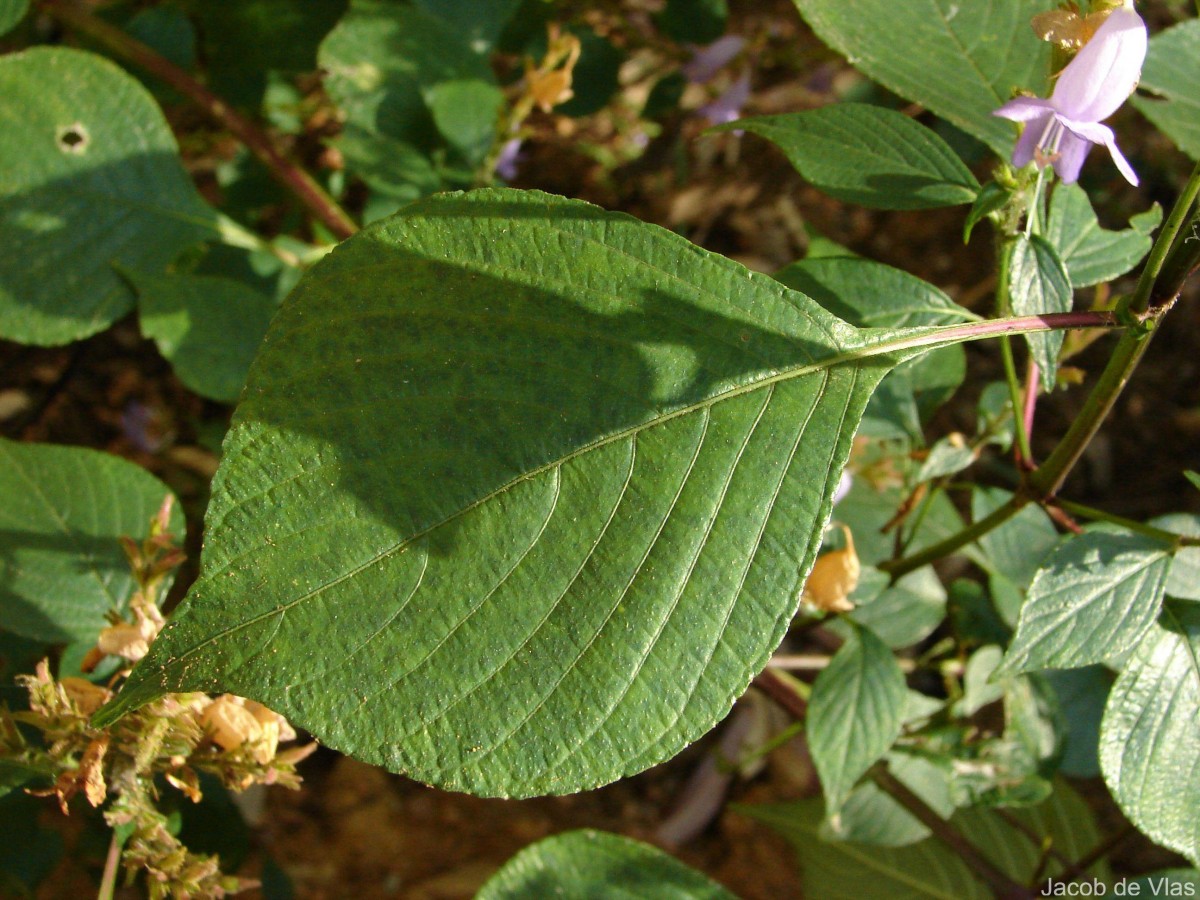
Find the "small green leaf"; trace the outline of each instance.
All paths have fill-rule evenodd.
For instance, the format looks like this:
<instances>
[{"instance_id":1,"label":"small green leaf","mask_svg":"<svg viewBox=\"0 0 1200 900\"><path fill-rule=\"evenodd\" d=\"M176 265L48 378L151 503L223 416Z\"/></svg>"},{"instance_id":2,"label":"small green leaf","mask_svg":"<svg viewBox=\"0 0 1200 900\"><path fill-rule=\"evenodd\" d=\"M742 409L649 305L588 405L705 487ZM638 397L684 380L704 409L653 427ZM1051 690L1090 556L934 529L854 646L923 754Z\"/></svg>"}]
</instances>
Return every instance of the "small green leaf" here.
<instances>
[{"instance_id":1,"label":"small green leaf","mask_svg":"<svg viewBox=\"0 0 1200 900\"><path fill-rule=\"evenodd\" d=\"M494 83L495 78L485 58L470 48L467 34L448 22L420 9L384 0L353 0L349 11L320 45L318 60L325 73L325 88L344 114L348 124L360 129L361 135L379 135L426 149L436 142L437 133L424 93L440 82L466 79Z\"/></svg>"},{"instance_id":2,"label":"small green leaf","mask_svg":"<svg viewBox=\"0 0 1200 900\"><path fill-rule=\"evenodd\" d=\"M941 438L931 447L916 476L918 482L927 481L963 471L976 461L976 451L962 440L961 436Z\"/></svg>"},{"instance_id":3,"label":"small green leaf","mask_svg":"<svg viewBox=\"0 0 1200 900\"><path fill-rule=\"evenodd\" d=\"M1198 490L1200 490L1200 474L1192 470L1185 470L1183 474L1188 481Z\"/></svg>"},{"instance_id":4,"label":"small green leaf","mask_svg":"<svg viewBox=\"0 0 1200 900\"><path fill-rule=\"evenodd\" d=\"M1200 601L1200 547L1188 546L1176 551L1171 561L1170 570L1165 589L1166 595L1180 599ZM1173 533L1200 539L1200 515L1183 513L1175 513L1155 518L1149 524Z\"/></svg>"},{"instance_id":5,"label":"small green leaf","mask_svg":"<svg viewBox=\"0 0 1200 900\"><path fill-rule=\"evenodd\" d=\"M822 783L830 817L835 816L858 780L891 747L901 730L907 691L903 674L890 649L869 630L856 627L825 669L818 676L813 686L806 724L806 734L814 764Z\"/></svg>"},{"instance_id":6,"label":"small green leaf","mask_svg":"<svg viewBox=\"0 0 1200 900\"><path fill-rule=\"evenodd\" d=\"M440 82L427 90L426 98L438 130L449 143L462 154L470 165L477 165L484 159L494 142L500 113L505 103L504 93L492 83L476 79L459 79Z\"/></svg>"},{"instance_id":7,"label":"small green leaf","mask_svg":"<svg viewBox=\"0 0 1200 900\"><path fill-rule=\"evenodd\" d=\"M654 226L537 191L490 190L429 198L349 239L309 270L272 322L230 429L209 507L201 577L100 722L171 689L218 688L259 700L341 750L443 786L489 794L569 793L604 783L667 759L715 725L768 659L788 628L832 509L832 497L868 396L889 368L946 339L938 329L855 330L804 296Z\"/></svg>"},{"instance_id":8,"label":"small green leaf","mask_svg":"<svg viewBox=\"0 0 1200 900\"><path fill-rule=\"evenodd\" d=\"M972 0L968 4L957 0L854 0L795 0L798 9L819 37L874 80L903 97L913 100L980 140L1006 158L1012 151L1015 135L1011 124L991 115L1020 88L1044 96L1050 65L1050 46L1036 38L1029 26L1031 16L1058 6L1056 0Z\"/></svg>"},{"instance_id":9,"label":"small green leaf","mask_svg":"<svg viewBox=\"0 0 1200 900\"><path fill-rule=\"evenodd\" d=\"M704 45L714 42L724 33L728 17L727 0L667 0L665 8L656 18L659 25L668 36L677 42Z\"/></svg>"},{"instance_id":10,"label":"small green leaf","mask_svg":"<svg viewBox=\"0 0 1200 900\"><path fill-rule=\"evenodd\" d=\"M103 330L133 307L133 294L113 268L114 263L149 271L161 270L184 249L204 239L217 237L215 213L200 200L179 160L175 141L154 99L133 77L102 57L71 49L39 47L0 58L0 240L0 336L25 343L56 346Z\"/></svg>"},{"instance_id":11,"label":"small green leaf","mask_svg":"<svg viewBox=\"0 0 1200 900\"><path fill-rule=\"evenodd\" d=\"M1138 87L1147 94L1136 94L1130 99L1134 106L1173 141L1185 153L1193 159L1200 159L1200 99L1194 87L1200 80L1200 20L1192 18L1156 34L1151 40Z\"/></svg>"},{"instance_id":12,"label":"small green leaf","mask_svg":"<svg viewBox=\"0 0 1200 900\"><path fill-rule=\"evenodd\" d=\"M670 898L674 900L736 900L735 896L705 876L654 847L622 836L593 830L579 830L553 836L527 847L511 859L481 888L474 900L524 900L537 897L583 900L602 897L614 900L643 900L647 898Z\"/></svg>"},{"instance_id":13,"label":"small green leaf","mask_svg":"<svg viewBox=\"0 0 1200 900\"><path fill-rule=\"evenodd\" d=\"M836 199L878 209L921 209L972 203L980 187L973 175L938 135L899 112L867 104L843 103L798 113L743 119L720 128L746 130L767 138L781 148L801 176Z\"/></svg>"},{"instance_id":14,"label":"small green leaf","mask_svg":"<svg viewBox=\"0 0 1200 900\"><path fill-rule=\"evenodd\" d=\"M919 642L933 632L945 617L947 596L945 590L931 568L925 567L904 576L848 615L854 622L869 629L891 648L909 647Z\"/></svg>"},{"instance_id":15,"label":"small green leaf","mask_svg":"<svg viewBox=\"0 0 1200 900\"><path fill-rule=\"evenodd\" d=\"M1015 315L1040 315L1070 311L1073 299L1072 286L1067 271L1053 246L1039 235L1028 237L1017 235L1009 266L1009 288L1012 310ZM1042 388L1048 392L1055 387L1059 351L1063 340L1062 331L1026 335L1030 351L1040 370Z\"/></svg>"},{"instance_id":16,"label":"small green leaf","mask_svg":"<svg viewBox=\"0 0 1200 900\"><path fill-rule=\"evenodd\" d=\"M1034 577L1021 612L1017 630L1001 670L1007 673L1049 668L1064 669L1117 660L1135 646L1158 617L1171 559L1163 542L1138 534L1096 530L1068 538L1052 551Z\"/></svg>"},{"instance_id":17,"label":"small green leaf","mask_svg":"<svg viewBox=\"0 0 1200 900\"><path fill-rule=\"evenodd\" d=\"M29 638L51 642L93 639L106 624L105 613L124 609L136 586L118 539L124 535L140 538L148 533L150 521L170 491L153 476L126 460L87 449L36 444L22 444L0 439L0 519L0 627ZM177 504L172 512L171 530L181 540L185 525Z\"/></svg>"},{"instance_id":18,"label":"small green leaf","mask_svg":"<svg viewBox=\"0 0 1200 900\"><path fill-rule=\"evenodd\" d=\"M978 546L983 555L976 560L990 573L1002 574L1019 590L1027 588L1047 555L1059 541L1059 534L1042 508L1034 504L1027 504L1009 520L979 539ZM972 493L971 507L973 520L978 522L1007 502L1013 496L1008 492L997 488L976 487Z\"/></svg>"},{"instance_id":19,"label":"small green leaf","mask_svg":"<svg viewBox=\"0 0 1200 900\"><path fill-rule=\"evenodd\" d=\"M429 157L411 144L382 134L372 133L348 123L333 145L343 154L348 169L364 181L371 190L395 199L400 205L434 193L442 189L442 182Z\"/></svg>"},{"instance_id":20,"label":"small green leaf","mask_svg":"<svg viewBox=\"0 0 1200 900\"><path fill-rule=\"evenodd\" d=\"M0 36L13 29L24 17L28 11L29 0L0 0Z\"/></svg>"},{"instance_id":21,"label":"small green leaf","mask_svg":"<svg viewBox=\"0 0 1200 900\"><path fill-rule=\"evenodd\" d=\"M183 383L200 395L222 402L231 403L238 400L247 372L276 307L274 300L232 279L210 276L174 275L156 275L122 269L139 294L139 316L143 334L154 341Z\"/></svg>"},{"instance_id":22,"label":"small green leaf","mask_svg":"<svg viewBox=\"0 0 1200 900\"><path fill-rule=\"evenodd\" d=\"M982 186L969 212L964 224L963 237L964 244L968 243L975 225L994 212L1004 207L1009 201L1011 197L1011 192L994 181L989 181Z\"/></svg>"},{"instance_id":23,"label":"small green leaf","mask_svg":"<svg viewBox=\"0 0 1200 900\"><path fill-rule=\"evenodd\" d=\"M1200 665L1200 605L1183 602L1164 606L1161 618L1145 635L1113 685L1101 729L1100 759L1105 781L1126 816L1152 840L1187 857L1194 863L1200 862L1200 820L1195 813L1200 804Z\"/></svg>"},{"instance_id":24,"label":"small green leaf","mask_svg":"<svg viewBox=\"0 0 1200 900\"><path fill-rule=\"evenodd\" d=\"M1053 246L1068 272L1072 287L1081 288L1111 280L1129 271L1143 259L1152 245L1150 235L1162 220L1162 209L1157 205L1130 220L1131 227L1122 231L1111 231L1101 228L1085 191L1076 184L1058 184L1051 200L1045 239Z\"/></svg>"}]
</instances>

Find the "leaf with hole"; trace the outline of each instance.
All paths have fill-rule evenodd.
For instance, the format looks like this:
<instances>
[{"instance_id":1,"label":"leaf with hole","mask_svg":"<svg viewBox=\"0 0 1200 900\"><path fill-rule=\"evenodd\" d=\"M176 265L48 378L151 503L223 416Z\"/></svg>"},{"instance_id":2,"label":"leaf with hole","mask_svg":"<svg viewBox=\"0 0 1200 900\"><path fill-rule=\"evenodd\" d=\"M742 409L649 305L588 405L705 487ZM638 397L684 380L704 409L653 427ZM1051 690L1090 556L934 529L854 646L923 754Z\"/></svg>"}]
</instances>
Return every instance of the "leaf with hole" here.
<instances>
[{"instance_id":1,"label":"leaf with hole","mask_svg":"<svg viewBox=\"0 0 1200 900\"><path fill-rule=\"evenodd\" d=\"M172 133L152 96L131 76L100 56L65 48L36 48L0 58L0 237L5 249L0 256L0 337L44 346L62 344L100 332L133 308L133 293L113 268L115 264L148 271L160 271L187 247L217 235L215 213L200 199L181 165Z\"/></svg>"},{"instance_id":2,"label":"leaf with hole","mask_svg":"<svg viewBox=\"0 0 1200 900\"><path fill-rule=\"evenodd\" d=\"M523 795L577 791L641 770L673 755L719 722L783 638L817 551L857 423L870 392L889 369L927 346L962 339L965 327L857 331L799 294L652 225L542 193L496 190L429 198L349 239L310 269L271 323L226 441L207 517L202 575L102 722L169 689L227 690L262 701L336 748L427 782L482 794Z\"/></svg>"}]
</instances>

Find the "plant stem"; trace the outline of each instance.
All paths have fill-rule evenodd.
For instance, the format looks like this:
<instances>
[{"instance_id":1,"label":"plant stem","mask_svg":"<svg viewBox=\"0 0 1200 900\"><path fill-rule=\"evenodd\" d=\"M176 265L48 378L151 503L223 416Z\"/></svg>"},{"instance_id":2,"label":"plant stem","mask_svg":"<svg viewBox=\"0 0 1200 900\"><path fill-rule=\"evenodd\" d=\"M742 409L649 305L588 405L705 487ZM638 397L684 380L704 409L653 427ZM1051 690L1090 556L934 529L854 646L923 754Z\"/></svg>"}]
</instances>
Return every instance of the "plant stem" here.
<instances>
[{"instance_id":1,"label":"plant stem","mask_svg":"<svg viewBox=\"0 0 1200 900\"><path fill-rule=\"evenodd\" d=\"M1200 164L1198 164L1157 237L1131 297L1118 311L1123 317L1141 320L1141 327L1132 328L1124 333L1084 406L1049 458L1028 478L1028 487L1040 502L1053 497L1109 413L1147 348L1153 333L1162 317L1169 310L1179 287L1174 287L1171 296L1163 297L1155 292L1155 286L1171 249L1190 217L1192 208L1200 191ZM1157 303L1148 315L1152 294Z\"/></svg>"},{"instance_id":2,"label":"plant stem","mask_svg":"<svg viewBox=\"0 0 1200 900\"><path fill-rule=\"evenodd\" d=\"M956 829L899 780L892 775L885 764L879 764L871 770L870 775L875 784L930 830L936 838L944 844L982 879L997 897L1014 900L1034 896L1033 892L1012 879L990 861Z\"/></svg>"},{"instance_id":3,"label":"plant stem","mask_svg":"<svg viewBox=\"0 0 1200 900\"><path fill-rule=\"evenodd\" d=\"M762 671L754 680L753 684L794 718L800 721L805 721L807 710L807 701L797 690L793 684L793 680L773 669L767 668Z\"/></svg>"},{"instance_id":4,"label":"plant stem","mask_svg":"<svg viewBox=\"0 0 1200 900\"><path fill-rule=\"evenodd\" d=\"M287 159L264 130L237 112L187 73L153 50L116 27L93 15L73 0L43 0L42 8L67 26L97 41L118 56L144 69L190 99L246 146L268 169L274 178L295 195L323 225L339 238L346 238L357 232L358 226L330 195L306 172Z\"/></svg>"},{"instance_id":5,"label":"plant stem","mask_svg":"<svg viewBox=\"0 0 1200 900\"><path fill-rule=\"evenodd\" d=\"M1109 361L1083 407L1046 461L1029 475L1027 486L1033 498L1040 502L1053 498L1089 443L1100 428L1149 345L1151 336L1159 318L1168 308L1164 307L1144 321L1143 327L1130 329L1122 335Z\"/></svg>"},{"instance_id":6,"label":"plant stem","mask_svg":"<svg viewBox=\"0 0 1200 900\"><path fill-rule=\"evenodd\" d=\"M1118 525L1132 531L1161 541L1176 549L1183 547L1200 545L1200 538L1175 533L1082 504L1066 500L1058 499L1055 504L1075 516L1094 521L1103 521Z\"/></svg>"},{"instance_id":7,"label":"plant stem","mask_svg":"<svg viewBox=\"0 0 1200 900\"><path fill-rule=\"evenodd\" d=\"M1023 488L1007 503L985 518L954 535L912 556L883 562L878 567L895 579L951 553L1004 523L1026 503L1033 500L1043 504L1053 498L1112 408L1146 350L1161 319L1169 310L1183 282L1168 284L1169 296L1154 288L1173 247L1178 255L1185 245L1179 235L1191 219L1193 207L1200 193L1200 168L1198 164L1158 235L1132 296L1117 314L1134 325L1123 333L1105 368L1080 412L1047 460L1030 474ZM1178 263L1176 277L1182 280L1193 267ZM1020 404L1014 400L1014 413L1020 431Z\"/></svg>"},{"instance_id":8,"label":"plant stem","mask_svg":"<svg viewBox=\"0 0 1200 900\"><path fill-rule=\"evenodd\" d=\"M112 834L103 872L97 895L97 900L110 900L114 897L116 881L121 853L121 843L115 829Z\"/></svg>"}]
</instances>

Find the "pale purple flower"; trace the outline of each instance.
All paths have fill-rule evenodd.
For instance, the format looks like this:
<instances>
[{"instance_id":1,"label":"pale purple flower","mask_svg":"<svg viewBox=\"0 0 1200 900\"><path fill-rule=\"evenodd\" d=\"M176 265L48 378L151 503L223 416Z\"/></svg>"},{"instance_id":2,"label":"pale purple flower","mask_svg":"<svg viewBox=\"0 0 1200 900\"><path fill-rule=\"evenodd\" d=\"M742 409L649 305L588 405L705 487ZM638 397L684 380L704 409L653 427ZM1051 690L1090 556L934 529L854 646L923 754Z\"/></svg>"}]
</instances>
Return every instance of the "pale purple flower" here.
<instances>
[{"instance_id":1,"label":"pale purple flower","mask_svg":"<svg viewBox=\"0 0 1200 900\"><path fill-rule=\"evenodd\" d=\"M1112 130L1101 123L1125 101L1137 86L1147 49L1146 25L1133 9L1132 0L1125 0L1124 5L1114 10L1097 30L1093 37L1061 72L1049 99L1018 97L994 111L995 115L1026 124L1012 156L1013 166L1022 167L1035 160L1040 169L1050 163L1064 183L1076 182L1085 158L1093 144L1102 144L1108 149L1117 168L1131 184L1138 185L1138 177L1118 148Z\"/></svg>"},{"instance_id":2,"label":"pale purple flower","mask_svg":"<svg viewBox=\"0 0 1200 900\"><path fill-rule=\"evenodd\" d=\"M697 110L697 114L706 119L714 126L724 124L735 121L740 118L742 108L750 97L750 74L746 72L734 82L718 97L713 101Z\"/></svg>"},{"instance_id":3,"label":"pale purple flower","mask_svg":"<svg viewBox=\"0 0 1200 900\"><path fill-rule=\"evenodd\" d=\"M510 182L516 178L518 171L518 165L520 161L520 153L523 142L522 138L512 138L503 145L495 161L494 170L502 179Z\"/></svg>"},{"instance_id":4,"label":"pale purple flower","mask_svg":"<svg viewBox=\"0 0 1200 900\"><path fill-rule=\"evenodd\" d=\"M704 47L692 47L692 59L682 67L682 73L689 82L700 84L708 82L728 63L740 53L745 44L745 38L737 35L727 35Z\"/></svg>"}]
</instances>

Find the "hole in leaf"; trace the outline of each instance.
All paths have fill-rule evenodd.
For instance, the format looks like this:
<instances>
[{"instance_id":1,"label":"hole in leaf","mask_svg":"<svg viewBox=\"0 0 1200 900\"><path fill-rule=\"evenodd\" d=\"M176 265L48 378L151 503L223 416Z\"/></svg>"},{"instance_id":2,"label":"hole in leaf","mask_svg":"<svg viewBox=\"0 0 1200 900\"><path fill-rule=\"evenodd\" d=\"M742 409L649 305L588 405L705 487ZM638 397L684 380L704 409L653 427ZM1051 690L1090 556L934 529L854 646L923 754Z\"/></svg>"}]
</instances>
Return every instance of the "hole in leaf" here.
<instances>
[{"instance_id":1,"label":"hole in leaf","mask_svg":"<svg viewBox=\"0 0 1200 900\"><path fill-rule=\"evenodd\" d=\"M59 127L57 134L57 141L59 148L62 152L79 155L85 152L91 139L86 127L81 123L77 123Z\"/></svg>"}]
</instances>

